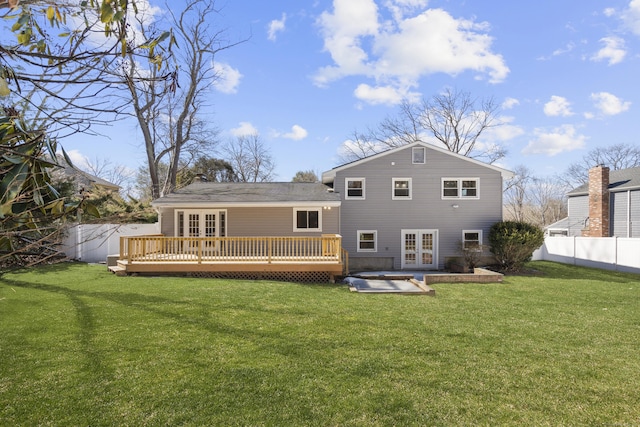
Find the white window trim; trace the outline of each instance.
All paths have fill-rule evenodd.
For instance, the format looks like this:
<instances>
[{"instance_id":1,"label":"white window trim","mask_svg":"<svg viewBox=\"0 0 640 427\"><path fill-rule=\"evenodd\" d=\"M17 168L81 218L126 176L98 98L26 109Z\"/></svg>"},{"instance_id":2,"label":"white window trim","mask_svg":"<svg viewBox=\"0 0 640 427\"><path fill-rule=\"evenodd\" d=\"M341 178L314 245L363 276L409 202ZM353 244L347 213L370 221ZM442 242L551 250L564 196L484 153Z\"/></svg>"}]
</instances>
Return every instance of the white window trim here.
<instances>
[{"instance_id":1,"label":"white window trim","mask_svg":"<svg viewBox=\"0 0 640 427\"><path fill-rule=\"evenodd\" d=\"M366 192L366 182L365 178L345 178L345 190L344 194L345 196L345 200L365 200ZM362 196L349 196L348 193L349 188L348 185L349 181L361 181L362 183Z\"/></svg>"},{"instance_id":2,"label":"white window trim","mask_svg":"<svg viewBox=\"0 0 640 427\"><path fill-rule=\"evenodd\" d=\"M462 245L463 249L465 248L465 244L468 240L465 240L465 234L468 233L478 233L478 240L480 247L482 247L483 243L483 231L481 230L463 230L462 233ZM481 249L477 250L481 251Z\"/></svg>"},{"instance_id":3,"label":"white window trim","mask_svg":"<svg viewBox=\"0 0 640 427\"><path fill-rule=\"evenodd\" d=\"M357 245L357 252L377 252L377 230L357 230L357 235L356 239ZM373 234L374 238L373 243L374 241L374 248L372 249L361 249L360 246L361 241L360 238L360 234L363 233L369 233Z\"/></svg>"},{"instance_id":4,"label":"white window trim","mask_svg":"<svg viewBox=\"0 0 640 427\"><path fill-rule=\"evenodd\" d=\"M322 207L302 207L300 208L293 208L293 232L322 232ZM318 211L318 228L297 228L297 211Z\"/></svg>"},{"instance_id":5,"label":"white window trim","mask_svg":"<svg viewBox=\"0 0 640 427\"><path fill-rule=\"evenodd\" d=\"M461 178L445 177L441 179L441 199L456 199L475 200L480 199L480 178L476 177L472 178L471 177L465 178ZM469 196L462 196L462 181L476 181L476 196L471 197ZM444 181L458 181L458 196L444 196Z\"/></svg>"},{"instance_id":6,"label":"white window trim","mask_svg":"<svg viewBox=\"0 0 640 427\"><path fill-rule=\"evenodd\" d=\"M426 147L413 147L412 150L412 164L425 164L426 162ZM416 162L415 159L415 154L416 150L422 150L423 152L423 157L421 162Z\"/></svg>"},{"instance_id":7,"label":"white window trim","mask_svg":"<svg viewBox=\"0 0 640 427\"><path fill-rule=\"evenodd\" d=\"M413 191L412 190L412 178L392 178L392 200L411 200L412 198ZM395 193L395 185L396 181L407 181L408 183L409 196L396 196Z\"/></svg>"}]
</instances>

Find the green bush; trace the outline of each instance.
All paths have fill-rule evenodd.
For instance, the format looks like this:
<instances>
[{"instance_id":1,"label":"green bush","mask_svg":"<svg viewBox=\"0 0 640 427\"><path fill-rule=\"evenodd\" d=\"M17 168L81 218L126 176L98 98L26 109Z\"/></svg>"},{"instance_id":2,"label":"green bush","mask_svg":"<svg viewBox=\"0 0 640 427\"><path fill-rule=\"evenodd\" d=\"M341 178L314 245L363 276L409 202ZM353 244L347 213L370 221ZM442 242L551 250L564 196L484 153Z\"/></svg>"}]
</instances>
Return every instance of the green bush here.
<instances>
[{"instance_id":1,"label":"green bush","mask_svg":"<svg viewBox=\"0 0 640 427\"><path fill-rule=\"evenodd\" d=\"M505 271L519 271L527 261L531 260L533 252L543 244L544 240L544 235L542 230L536 226L524 222L508 221L496 222L491 228L489 234L490 250L495 256L500 268Z\"/></svg>"}]
</instances>

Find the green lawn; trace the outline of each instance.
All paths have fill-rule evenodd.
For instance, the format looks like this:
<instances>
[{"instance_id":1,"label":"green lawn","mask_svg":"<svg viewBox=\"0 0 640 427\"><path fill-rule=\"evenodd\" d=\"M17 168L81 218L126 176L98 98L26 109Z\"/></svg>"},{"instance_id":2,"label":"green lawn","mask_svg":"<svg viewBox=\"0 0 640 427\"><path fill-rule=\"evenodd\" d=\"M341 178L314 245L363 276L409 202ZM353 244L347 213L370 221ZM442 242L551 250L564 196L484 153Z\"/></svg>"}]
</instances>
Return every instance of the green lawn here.
<instances>
[{"instance_id":1,"label":"green lawn","mask_svg":"<svg viewBox=\"0 0 640 427\"><path fill-rule=\"evenodd\" d=\"M133 425L268 425L343 425L640 425L640 276L539 262L530 265L545 273L535 277L507 277L503 284L435 284L437 297L350 293L345 285L304 285L288 283L175 278L115 277L102 266L67 264L7 274L0 278L0 425Z\"/></svg>"}]
</instances>

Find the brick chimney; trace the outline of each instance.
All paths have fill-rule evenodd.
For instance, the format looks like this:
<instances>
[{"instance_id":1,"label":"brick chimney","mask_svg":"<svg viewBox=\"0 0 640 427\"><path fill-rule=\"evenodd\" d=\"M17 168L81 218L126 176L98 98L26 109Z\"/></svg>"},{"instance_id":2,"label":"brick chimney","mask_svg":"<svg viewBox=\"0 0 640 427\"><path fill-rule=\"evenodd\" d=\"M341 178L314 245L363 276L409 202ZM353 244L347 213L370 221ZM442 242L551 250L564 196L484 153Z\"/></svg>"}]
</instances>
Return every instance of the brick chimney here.
<instances>
[{"instance_id":1,"label":"brick chimney","mask_svg":"<svg viewBox=\"0 0 640 427\"><path fill-rule=\"evenodd\" d=\"M583 231L583 235L589 237L609 237L610 221L610 209L609 184L609 168L601 165L599 165L589 170L589 223L588 230Z\"/></svg>"}]
</instances>

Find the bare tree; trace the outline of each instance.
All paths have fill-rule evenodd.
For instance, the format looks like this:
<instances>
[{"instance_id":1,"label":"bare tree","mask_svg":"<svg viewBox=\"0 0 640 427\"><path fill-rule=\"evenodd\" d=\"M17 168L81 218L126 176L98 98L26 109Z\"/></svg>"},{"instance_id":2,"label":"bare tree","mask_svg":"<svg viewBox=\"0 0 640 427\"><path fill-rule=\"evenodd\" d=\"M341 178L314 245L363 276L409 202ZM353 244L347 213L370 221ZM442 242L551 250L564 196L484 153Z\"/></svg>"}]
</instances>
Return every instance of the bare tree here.
<instances>
[{"instance_id":1,"label":"bare tree","mask_svg":"<svg viewBox=\"0 0 640 427\"><path fill-rule=\"evenodd\" d=\"M128 85L133 101L133 112L143 136L147 158L148 171L152 186L152 197L156 198L175 189L178 174L181 168L188 166L189 162L203 152L211 149L217 134L200 116L206 104L211 85L220 77L213 66L215 55L242 42L231 43L226 41L222 30L212 29L210 24L219 11L216 7L215 0L189 0L181 13L177 15L171 14L171 22L179 49L176 49L176 57L180 65L174 73L175 78L168 86L154 80L150 84L139 76L155 75L157 69L140 69L134 59L130 58L126 68ZM140 21L140 26L147 37L153 37L157 31L154 26L146 26ZM167 164L168 168L164 181L159 169L160 162ZM186 160L184 154L189 156Z\"/></svg>"},{"instance_id":2,"label":"bare tree","mask_svg":"<svg viewBox=\"0 0 640 427\"><path fill-rule=\"evenodd\" d=\"M452 152L493 163L506 155L506 150L498 144L480 144L479 139L486 130L501 124L498 118L498 105L493 98L481 99L473 98L469 92L447 89L442 93L434 96L428 100L424 100L419 104L403 101L397 116L386 118L375 128L362 133L356 132L351 142L344 147L343 160L350 161L365 157L373 153L415 142L427 142L436 141Z\"/></svg>"},{"instance_id":3,"label":"bare tree","mask_svg":"<svg viewBox=\"0 0 640 427\"><path fill-rule=\"evenodd\" d=\"M33 129L45 129L50 136L59 139L74 133L91 131L93 125L111 123L113 119L129 107L130 100L124 98L116 99L116 92L124 84L122 76L115 75L108 70L121 64L123 51L128 51L139 63L151 62L160 70L154 78L165 79L171 75L162 71L167 52L159 44L159 38L150 38L141 45L136 43L129 21L136 14L126 0L74 2L52 2L41 0L33 0L26 2L16 2L5 18L15 20L10 32L4 33L0 39L0 79L6 87L9 102ZM46 26L65 28L61 31L57 30L54 37ZM0 4L0 10L12 4Z\"/></svg>"},{"instance_id":4,"label":"bare tree","mask_svg":"<svg viewBox=\"0 0 640 427\"><path fill-rule=\"evenodd\" d=\"M126 195L131 192L135 178L135 171L121 164L115 164L110 160L105 158L96 157L92 161L88 161L83 169L87 172L93 175L106 180L122 188L122 194Z\"/></svg>"},{"instance_id":5,"label":"bare tree","mask_svg":"<svg viewBox=\"0 0 640 427\"><path fill-rule=\"evenodd\" d=\"M262 142L257 134L250 134L236 137L236 139L227 143L223 150L225 154L226 159L231 165L239 182L271 182L275 177L275 163L267 148Z\"/></svg>"},{"instance_id":6,"label":"bare tree","mask_svg":"<svg viewBox=\"0 0 640 427\"><path fill-rule=\"evenodd\" d=\"M105 98L119 81L105 71L118 61L122 54L130 50L128 16L137 9L127 0L89 0L85 2L54 2L39 0L13 1L0 2L0 12L11 30L0 33L0 93L6 103L0 111L0 204L0 271L9 265L31 265L59 257L55 245L61 225L81 212L98 215L97 209L87 201L85 194L73 199L63 196L52 185L51 172L60 167L56 159L57 150L61 147L52 135L85 131L105 113L118 114L118 104L97 101ZM164 63L161 44L164 33L158 38L149 38L145 44L144 55L135 57L141 61L150 60L161 70ZM79 18L66 34L56 30L56 37L51 36L49 29L66 25L66 18ZM90 38L98 34L100 43Z\"/></svg>"},{"instance_id":7,"label":"bare tree","mask_svg":"<svg viewBox=\"0 0 640 427\"><path fill-rule=\"evenodd\" d=\"M525 166L521 165L515 168L515 176L505 184L504 201L505 218L516 221L526 222L543 227L558 221L567 216L566 199L566 188L557 177L539 178L534 176L531 170Z\"/></svg>"},{"instance_id":8,"label":"bare tree","mask_svg":"<svg viewBox=\"0 0 640 427\"><path fill-rule=\"evenodd\" d=\"M526 221L527 213L527 194L531 181L533 180L532 171L524 165L520 165L515 168L513 177L505 183L504 198L504 206L506 215L509 219L521 222Z\"/></svg>"},{"instance_id":9,"label":"bare tree","mask_svg":"<svg viewBox=\"0 0 640 427\"><path fill-rule=\"evenodd\" d=\"M570 189L588 183L588 172L590 168L599 165L603 165L608 167L612 170L618 170L640 166L640 147L634 145L621 143L612 145L608 147L598 147L588 152L580 161L572 163L561 177L563 181Z\"/></svg>"},{"instance_id":10,"label":"bare tree","mask_svg":"<svg viewBox=\"0 0 640 427\"><path fill-rule=\"evenodd\" d=\"M528 198L531 209L530 218L529 222L542 227L552 224L566 217L568 213L567 210L564 186L558 184L558 179L554 177L541 179L542 178L533 179Z\"/></svg>"}]
</instances>

